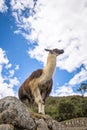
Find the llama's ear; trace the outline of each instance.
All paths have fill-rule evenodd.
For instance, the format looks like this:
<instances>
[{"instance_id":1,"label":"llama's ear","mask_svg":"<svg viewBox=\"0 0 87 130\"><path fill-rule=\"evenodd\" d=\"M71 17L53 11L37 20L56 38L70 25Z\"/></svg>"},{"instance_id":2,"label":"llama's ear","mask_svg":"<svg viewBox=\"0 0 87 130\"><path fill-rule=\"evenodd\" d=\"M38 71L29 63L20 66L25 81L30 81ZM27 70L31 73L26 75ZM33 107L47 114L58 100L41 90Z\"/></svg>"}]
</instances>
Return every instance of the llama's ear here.
<instances>
[{"instance_id":1,"label":"llama's ear","mask_svg":"<svg viewBox=\"0 0 87 130\"><path fill-rule=\"evenodd\" d=\"M45 49L45 51L50 51L50 49Z\"/></svg>"}]
</instances>

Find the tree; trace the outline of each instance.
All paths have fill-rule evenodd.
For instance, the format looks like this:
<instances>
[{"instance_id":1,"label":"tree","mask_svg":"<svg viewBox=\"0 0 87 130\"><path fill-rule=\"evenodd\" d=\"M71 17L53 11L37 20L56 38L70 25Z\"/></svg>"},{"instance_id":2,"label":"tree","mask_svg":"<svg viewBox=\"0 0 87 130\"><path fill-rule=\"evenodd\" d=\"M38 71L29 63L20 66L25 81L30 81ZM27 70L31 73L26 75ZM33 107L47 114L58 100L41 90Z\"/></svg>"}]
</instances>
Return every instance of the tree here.
<instances>
[{"instance_id":1,"label":"tree","mask_svg":"<svg viewBox=\"0 0 87 130\"><path fill-rule=\"evenodd\" d=\"M75 110L75 108L73 104L69 102L61 102L59 105L58 112L59 110L59 117L60 121L73 118Z\"/></svg>"},{"instance_id":2,"label":"tree","mask_svg":"<svg viewBox=\"0 0 87 130\"><path fill-rule=\"evenodd\" d=\"M84 97L84 95L87 90L87 84L83 83L82 83L78 89L76 89L82 93L82 97Z\"/></svg>"},{"instance_id":3,"label":"tree","mask_svg":"<svg viewBox=\"0 0 87 130\"><path fill-rule=\"evenodd\" d=\"M87 99L84 99L82 103L82 109L83 117L87 117Z\"/></svg>"}]
</instances>

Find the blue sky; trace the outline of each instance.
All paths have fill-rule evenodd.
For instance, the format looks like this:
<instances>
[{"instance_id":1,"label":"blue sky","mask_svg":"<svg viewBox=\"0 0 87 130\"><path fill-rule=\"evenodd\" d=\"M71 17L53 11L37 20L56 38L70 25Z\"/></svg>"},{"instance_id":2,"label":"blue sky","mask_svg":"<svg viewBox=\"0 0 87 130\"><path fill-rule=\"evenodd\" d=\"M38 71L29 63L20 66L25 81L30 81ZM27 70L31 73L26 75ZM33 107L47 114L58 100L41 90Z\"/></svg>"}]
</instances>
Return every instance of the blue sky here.
<instances>
[{"instance_id":1,"label":"blue sky","mask_svg":"<svg viewBox=\"0 0 87 130\"><path fill-rule=\"evenodd\" d=\"M27 77L36 69L41 68L45 65L48 53L44 51L44 48L50 48L48 49L57 48L63 48L65 53L57 58L57 65L56 70L53 77L54 82L53 87L51 94L53 96L61 96L78 95L80 94L77 90L82 82L87 83L87 46L87 0L64 0L58 1L54 0L49 2L50 1L42 0L1 0L0 3L0 98L10 95L13 96L17 96L18 88ZM87 96L87 93L84 94Z\"/></svg>"}]
</instances>

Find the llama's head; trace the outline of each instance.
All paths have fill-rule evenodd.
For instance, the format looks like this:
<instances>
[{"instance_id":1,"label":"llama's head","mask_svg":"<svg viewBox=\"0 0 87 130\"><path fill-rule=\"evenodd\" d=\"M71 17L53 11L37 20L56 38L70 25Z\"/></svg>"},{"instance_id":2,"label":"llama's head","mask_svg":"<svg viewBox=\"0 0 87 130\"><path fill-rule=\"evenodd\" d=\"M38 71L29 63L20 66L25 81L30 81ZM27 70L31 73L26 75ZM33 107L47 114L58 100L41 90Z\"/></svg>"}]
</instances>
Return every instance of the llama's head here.
<instances>
[{"instance_id":1,"label":"llama's head","mask_svg":"<svg viewBox=\"0 0 87 130\"><path fill-rule=\"evenodd\" d=\"M49 53L53 54L57 56L64 53L64 50L62 49L46 49L44 50L49 51Z\"/></svg>"}]
</instances>

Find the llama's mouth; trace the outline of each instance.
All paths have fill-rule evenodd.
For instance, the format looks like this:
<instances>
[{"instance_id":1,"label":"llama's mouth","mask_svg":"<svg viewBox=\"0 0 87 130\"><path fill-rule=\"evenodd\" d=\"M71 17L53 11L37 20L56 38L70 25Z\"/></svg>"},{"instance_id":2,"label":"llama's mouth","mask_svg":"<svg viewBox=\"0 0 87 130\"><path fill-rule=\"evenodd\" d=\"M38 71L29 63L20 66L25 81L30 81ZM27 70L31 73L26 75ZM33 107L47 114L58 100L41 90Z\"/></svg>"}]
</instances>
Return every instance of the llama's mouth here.
<instances>
[{"instance_id":1,"label":"llama's mouth","mask_svg":"<svg viewBox=\"0 0 87 130\"><path fill-rule=\"evenodd\" d=\"M62 49L60 50L58 50L58 54L63 54L64 52L64 50Z\"/></svg>"},{"instance_id":2,"label":"llama's mouth","mask_svg":"<svg viewBox=\"0 0 87 130\"><path fill-rule=\"evenodd\" d=\"M64 50L62 49L53 49L53 53L54 52L59 55L64 53Z\"/></svg>"}]
</instances>

